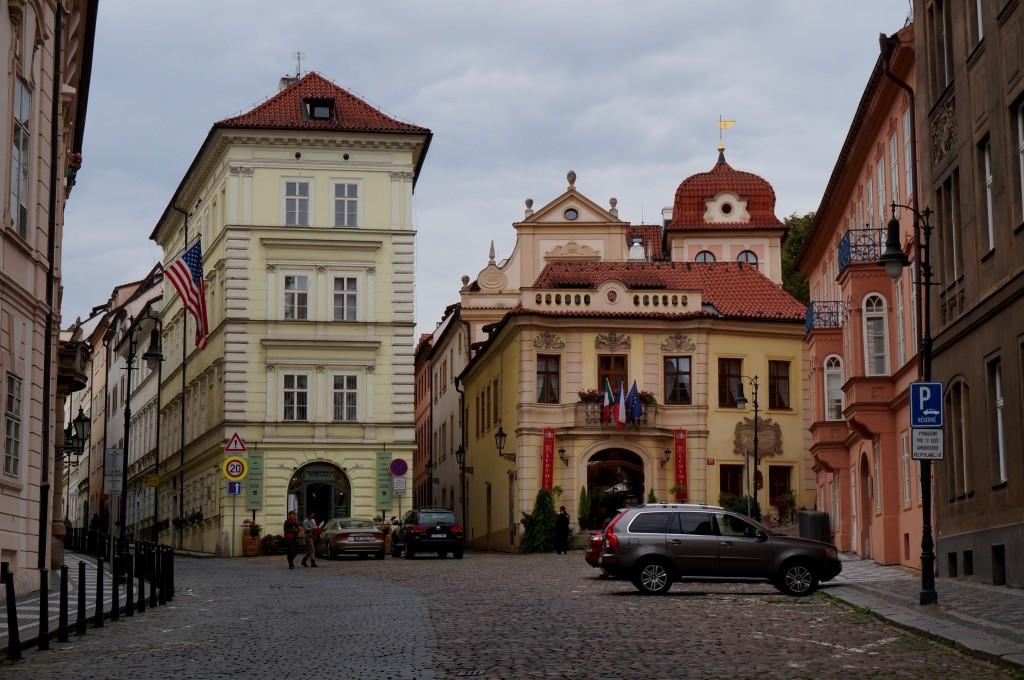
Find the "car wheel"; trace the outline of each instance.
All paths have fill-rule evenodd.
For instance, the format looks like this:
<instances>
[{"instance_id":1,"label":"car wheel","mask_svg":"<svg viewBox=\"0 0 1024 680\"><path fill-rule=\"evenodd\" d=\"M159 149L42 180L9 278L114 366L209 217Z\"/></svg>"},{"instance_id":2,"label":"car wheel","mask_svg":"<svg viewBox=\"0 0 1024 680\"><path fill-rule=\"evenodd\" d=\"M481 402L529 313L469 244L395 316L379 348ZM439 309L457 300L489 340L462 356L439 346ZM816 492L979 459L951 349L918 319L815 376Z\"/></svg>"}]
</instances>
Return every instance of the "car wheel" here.
<instances>
[{"instance_id":1,"label":"car wheel","mask_svg":"<svg viewBox=\"0 0 1024 680\"><path fill-rule=\"evenodd\" d=\"M386 559L385 558L385 552L383 549L381 550L375 554L375 559L380 560Z\"/></svg>"},{"instance_id":2,"label":"car wheel","mask_svg":"<svg viewBox=\"0 0 1024 680\"><path fill-rule=\"evenodd\" d=\"M439 558L444 559L447 557L447 551L438 551L438 553L437 554Z\"/></svg>"},{"instance_id":3,"label":"car wheel","mask_svg":"<svg viewBox=\"0 0 1024 680\"><path fill-rule=\"evenodd\" d=\"M330 542L327 542L326 557L328 561L335 559L335 555L334 555L332 546Z\"/></svg>"},{"instance_id":4,"label":"car wheel","mask_svg":"<svg viewBox=\"0 0 1024 680\"><path fill-rule=\"evenodd\" d=\"M633 580L635 586L643 595L659 595L667 593L671 587L674 577L672 573L665 563L656 560L640 564Z\"/></svg>"},{"instance_id":5,"label":"car wheel","mask_svg":"<svg viewBox=\"0 0 1024 680\"><path fill-rule=\"evenodd\" d=\"M801 561L793 561L785 564L782 570L773 580L773 585L781 592L793 596L806 596L812 594L817 588L819 580L814 570L808 563Z\"/></svg>"},{"instance_id":6,"label":"car wheel","mask_svg":"<svg viewBox=\"0 0 1024 680\"><path fill-rule=\"evenodd\" d=\"M453 555L454 559L462 559L463 557L463 550L461 549L457 549L453 551Z\"/></svg>"},{"instance_id":7,"label":"car wheel","mask_svg":"<svg viewBox=\"0 0 1024 680\"><path fill-rule=\"evenodd\" d=\"M401 551L401 546L397 543L393 541L392 543L391 550L392 557L397 558L401 555L402 549Z\"/></svg>"},{"instance_id":8,"label":"car wheel","mask_svg":"<svg viewBox=\"0 0 1024 680\"><path fill-rule=\"evenodd\" d=\"M406 546L405 549L405 555L404 555L406 559L410 559L414 558L415 554L415 550L410 547L411 546Z\"/></svg>"}]
</instances>

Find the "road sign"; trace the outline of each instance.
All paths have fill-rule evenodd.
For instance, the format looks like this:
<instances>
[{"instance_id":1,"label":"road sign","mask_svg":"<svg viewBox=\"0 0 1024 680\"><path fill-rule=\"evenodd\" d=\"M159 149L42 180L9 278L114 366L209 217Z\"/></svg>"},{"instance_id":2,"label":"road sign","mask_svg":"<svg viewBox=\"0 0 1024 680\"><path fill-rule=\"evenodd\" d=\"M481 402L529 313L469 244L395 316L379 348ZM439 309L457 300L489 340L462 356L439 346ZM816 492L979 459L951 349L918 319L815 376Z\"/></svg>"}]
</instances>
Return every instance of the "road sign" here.
<instances>
[{"instance_id":1,"label":"road sign","mask_svg":"<svg viewBox=\"0 0 1024 680\"><path fill-rule=\"evenodd\" d=\"M235 432L224 449L226 453L246 453L246 448L237 432Z\"/></svg>"},{"instance_id":2,"label":"road sign","mask_svg":"<svg viewBox=\"0 0 1024 680\"><path fill-rule=\"evenodd\" d=\"M237 456L226 460L223 467L223 475L230 481L239 481L245 478L248 471L248 467L245 459Z\"/></svg>"},{"instance_id":3,"label":"road sign","mask_svg":"<svg viewBox=\"0 0 1024 680\"><path fill-rule=\"evenodd\" d=\"M397 476L393 478L393 491L394 495L398 496L402 496L406 495L407 491L407 479L404 477L399 477Z\"/></svg>"},{"instance_id":4,"label":"road sign","mask_svg":"<svg viewBox=\"0 0 1024 680\"><path fill-rule=\"evenodd\" d=\"M239 481L227 481L227 491L228 495L241 495L242 491L242 483Z\"/></svg>"},{"instance_id":5,"label":"road sign","mask_svg":"<svg viewBox=\"0 0 1024 680\"><path fill-rule=\"evenodd\" d=\"M936 429L916 428L912 430L913 435L912 444L912 459L917 460L943 460L943 446L942 429Z\"/></svg>"},{"instance_id":6,"label":"road sign","mask_svg":"<svg viewBox=\"0 0 1024 680\"><path fill-rule=\"evenodd\" d=\"M155 474L146 474L145 479L145 487L159 487L159 475Z\"/></svg>"},{"instance_id":7,"label":"road sign","mask_svg":"<svg viewBox=\"0 0 1024 680\"><path fill-rule=\"evenodd\" d=\"M408 464L404 459L396 458L390 464L390 470L392 475L396 477L402 477L408 472Z\"/></svg>"},{"instance_id":8,"label":"road sign","mask_svg":"<svg viewBox=\"0 0 1024 680\"><path fill-rule=\"evenodd\" d=\"M911 428L939 428L943 427L942 410L942 384L935 382L916 382L910 384L910 396Z\"/></svg>"}]
</instances>

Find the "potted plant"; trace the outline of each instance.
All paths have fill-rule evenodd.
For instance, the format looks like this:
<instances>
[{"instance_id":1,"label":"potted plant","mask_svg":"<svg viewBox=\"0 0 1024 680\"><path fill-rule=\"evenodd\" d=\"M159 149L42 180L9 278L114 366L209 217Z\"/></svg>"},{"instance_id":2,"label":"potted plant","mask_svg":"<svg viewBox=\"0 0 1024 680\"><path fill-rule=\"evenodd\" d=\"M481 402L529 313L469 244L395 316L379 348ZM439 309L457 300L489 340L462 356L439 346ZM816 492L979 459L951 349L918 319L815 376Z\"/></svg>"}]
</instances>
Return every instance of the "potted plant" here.
<instances>
[{"instance_id":1,"label":"potted plant","mask_svg":"<svg viewBox=\"0 0 1024 680\"><path fill-rule=\"evenodd\" d=\"M674 494L676 500L687 500L687 485L676 485L669 489L670 493Z\"/></svg>"},{"instance_id":2,"label":"potted plant","mask_svg":"<svg viewBox=\"0 0 1024 680\"><path fill-rule=\"evenodd\" d=\"M258 538L262 531L262 526L253 520L249 519L245 519L243 524L247 529L250 536Z\"/></svg>"},{"instance_id":3,"label":"potted plant","mask_svg":"<svg viewBox=\"0 0 1024 680\"><path fill-rule=\"evenodd\" d=\"M581 488L578 506L578 521L581 529L586 530L589 525L589 519L591 508L590 500L586 486L584 484Z\"/></svg>"}]
</instances>

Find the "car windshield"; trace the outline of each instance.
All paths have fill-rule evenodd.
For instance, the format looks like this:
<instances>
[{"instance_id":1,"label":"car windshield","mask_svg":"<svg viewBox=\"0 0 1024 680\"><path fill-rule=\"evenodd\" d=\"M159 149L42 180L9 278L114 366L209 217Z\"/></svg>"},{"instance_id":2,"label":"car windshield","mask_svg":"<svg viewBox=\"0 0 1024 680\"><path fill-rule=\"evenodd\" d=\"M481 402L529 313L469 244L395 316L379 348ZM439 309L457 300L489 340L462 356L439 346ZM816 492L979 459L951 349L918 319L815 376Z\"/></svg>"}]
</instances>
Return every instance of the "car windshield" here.
<instances>
[{"instance_id":1,"label":"car windshield","mask_svg":"<svg viewBox=\"0 0 1024 680\"><path fill-rule=\"evenodd\" d=\"M340 521L339 524L339 528L348 529L372 529L376 527L371 520L364 519L353 518Z\"/></svg>"},{"instance_id":2,"label":"car windshield","mask_svg":"<svg viewBox=\"0 0 1024 680\"><path fill-rule=\"evenodd\" d=\"M454 515L450 512L421 512L419 519L420 523L425 524L447 523L449 524L454 523Z\"/></svg>"}]
</instances>

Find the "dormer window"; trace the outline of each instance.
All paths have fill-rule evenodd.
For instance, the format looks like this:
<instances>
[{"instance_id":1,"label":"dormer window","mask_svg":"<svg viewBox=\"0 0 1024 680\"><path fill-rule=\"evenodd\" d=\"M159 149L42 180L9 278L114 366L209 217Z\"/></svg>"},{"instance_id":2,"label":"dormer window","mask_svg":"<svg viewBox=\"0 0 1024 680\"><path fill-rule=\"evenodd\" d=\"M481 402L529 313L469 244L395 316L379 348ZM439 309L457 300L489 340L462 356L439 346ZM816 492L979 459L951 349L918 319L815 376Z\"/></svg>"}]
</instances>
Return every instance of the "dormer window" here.
<instances>
[{"instance_id":1,"label":"dormer window","mask_svg":"<svg viewBox=\"0 0 1024 680\"><path fill-rule=\"evenodd\" d=\"M310 121L326 121L337 122L335 103L334 99L318 98L308 98L302 100L303 112L303 119Z\"/></svg>"}]
</instances>

